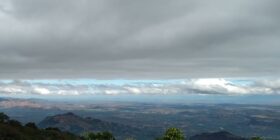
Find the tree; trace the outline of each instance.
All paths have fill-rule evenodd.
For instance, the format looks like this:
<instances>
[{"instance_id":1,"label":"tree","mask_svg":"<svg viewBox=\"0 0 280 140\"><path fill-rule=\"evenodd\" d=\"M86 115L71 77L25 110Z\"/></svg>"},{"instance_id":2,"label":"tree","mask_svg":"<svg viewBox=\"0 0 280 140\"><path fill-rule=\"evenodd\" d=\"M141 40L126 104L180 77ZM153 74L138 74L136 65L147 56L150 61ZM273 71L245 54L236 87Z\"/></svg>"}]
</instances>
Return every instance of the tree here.
<instances>
[{"instance_id":1,"label":"tree","mask_svg":"<svg viewBox=\"0 0 280 140\"><path fill-rule=\"evenodd\" d=\"M91 132L85 133L83 137L84 137L85 140L115 140L114 136L109 132L105 131L106 132L101 132L95 133Z\"/></svg>"},{"instance_id":2,"label":"tree","mask_svg":"<svg viewBox=\"0 0 280 140\"><path fill-rule=\"evenodd\" d=\"M21 127L22 126L20 122L16 120L9 120L7 123L12 126Z\"/></svg>"},{"instance_id":3,"label":"tree","mask_svg":"<svg viewBox=\"0 0 280 140\"><path fill-rule=\"evenodd\" d=\"M124 140L136 140L136 139L132 137L129 137Z\"/></svg>"},{"instance_id":4,"label":"tree","mask_svg":"<svg viewBox=\"0 0 280 140\"><path fill-rule=\"evenodd\" d=\"M45 128L45 130L50 131L54 131L61 132L59 128L53 127L49 127Z\"/></svg>"},{"instance_id":5,"label":"tree","mask_svg":"<svg viewBox=\"0 0 280 140\"><path fill-rule=\"evenodd\" d=\"M37 129L38 129L38 128L35 123L31 122L30 122L26 124L25 125L25 126L30 128Z\"/></svg>"},{"instance_id":6,"label":"tree","mask_svg":"<svg viewBox=\"0 0 280 140\"><path fill-rule=\"evenodd\" d=\"M251 140L264 140L262 138L258 137L252 137Z\"/></svg>"},{"instance_id":7,"label":"tree","mask_svg":"<svg viewBox=\"0 0 280 140\"><path fill-rule=\"evenodd\" d=\"M184 140L185 138L183 133L180 129L176 128L170 128L168 129L167 129L163 137L161 138L156 139L158 140Z\"/></svg>"},{"instance_id":8,"label":"tree","mask_svg":"<svg viewBox=\"0 0 280 140\"><path fill-rule=\"evenodd\" d=\"M9 120L9 116L8 116L2 112L0 114L0 123L7 122Z\"/></svg>"}]
</instances>

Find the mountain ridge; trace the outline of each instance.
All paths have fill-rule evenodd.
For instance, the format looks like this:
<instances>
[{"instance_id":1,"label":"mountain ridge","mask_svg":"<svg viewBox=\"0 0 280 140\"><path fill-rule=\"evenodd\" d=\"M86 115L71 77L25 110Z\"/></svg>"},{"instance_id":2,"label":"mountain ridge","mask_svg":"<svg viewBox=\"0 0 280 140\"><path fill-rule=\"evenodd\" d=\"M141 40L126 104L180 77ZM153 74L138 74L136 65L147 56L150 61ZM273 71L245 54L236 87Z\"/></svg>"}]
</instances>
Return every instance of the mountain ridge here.
<instances>
[{"instance_id":1,"label":"mountain ridge","mask_svg":"<svg viewBox=\"0 0 280 140\"><path fill-rule=\"evenodd\" d=\"M235 135L229 132L225 131L218 131L220 132L207 133L203 133L195 135L189 138L191 139L188 140L249 140L249 139L238 136Z\"/></svg>"},{"instance_id":2,"label":"mountain ridge","mask_svg":"<svg viewBox=\"0 0 280 140\"><path fill-rule=\"evenodd\" d=\"M110 132L119 139L123 139L127 137L135 136L139 138L144 138L146 137L142 137L142 132L137 128L126 125L110 122L105 121L89 117L83 118L71 112L67 112L67 113L50 116L46 117L46 118L37 124L41 128L53 127L58 128L62 131L67 131L76 134L81 134L85 132L92 132L90 131L97 132L108 131Z\"/></svg>"}]
</instances>

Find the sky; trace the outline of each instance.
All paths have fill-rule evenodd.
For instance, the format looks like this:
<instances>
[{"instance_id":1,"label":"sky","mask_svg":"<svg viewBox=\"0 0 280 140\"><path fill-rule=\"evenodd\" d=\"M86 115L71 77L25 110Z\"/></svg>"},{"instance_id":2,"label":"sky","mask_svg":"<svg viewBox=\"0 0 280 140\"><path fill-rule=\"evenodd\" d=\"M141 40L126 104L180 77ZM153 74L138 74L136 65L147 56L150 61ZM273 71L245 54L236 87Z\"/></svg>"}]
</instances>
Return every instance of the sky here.
<instances>
[{"instance_id":1,"label":"sky","mask_svg":"<svg viewBox=\"0 0 280 140\"><path fill-rule=\"evenodd\" d=\"M69 94L78 95L87 93L96 94L125 94L129 93L136 94L187 94L185 93L238 95L249 94L279 94L280 84L279 80L280 70L279 56L280 50L280 17L280 0L213 0L209 1L201 0L143 0L139 1L125 0L25 0L0 0L0 93L5 94L38 94L42 95L53 94Z\"/></svg>"},{"instance_id":2,"label":"sky","mask_svg":"<svg viewBox=\"0 0 280 140\"><path fill-rule=\"evenodd\" d=\"M109 95L113 96L122 95L202 95L225 95L229 96L250 95L280 95L280 79L274 79L267 80L259 79L241 80L231 79L213 78L205 79L199 78L201 79L196 79L162 80L95 80L91 79L59 80L2 80L0 83L0 93L6 95L13 95L17 96L28 95L39 95L46 96L50 95L59 96L67 95L72 96L87 95Z\"/></svg>"}]
</instances>

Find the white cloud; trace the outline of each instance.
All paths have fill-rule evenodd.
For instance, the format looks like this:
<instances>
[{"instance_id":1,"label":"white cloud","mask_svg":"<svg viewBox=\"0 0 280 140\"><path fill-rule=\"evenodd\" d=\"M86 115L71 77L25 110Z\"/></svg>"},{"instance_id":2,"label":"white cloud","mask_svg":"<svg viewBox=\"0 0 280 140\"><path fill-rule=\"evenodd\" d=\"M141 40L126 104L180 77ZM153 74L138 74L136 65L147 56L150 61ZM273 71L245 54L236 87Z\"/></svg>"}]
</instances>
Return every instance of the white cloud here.
<instances>
[{"instance_id":1,"label":"white cloud","mask_svg":"<svg viewBox=\"0 0 280 140\"><path fill-rule=\"evenodd\" d=\"M34 92L42 95L47 95L51 93L49 90L50 89L38 87L35 87L34 90Z\"/></svg>"},{"instance_id":2,"label":"white cloud","mask_svg":"<svg viewBox=\"0 0 280 140\"><path fill-rule=\"evenodd\" d=\"M214 78L210 79L193 79L169 81L136 81L127 82L124 84L119 84L112 82L107 81L107 84L102 82L90 83L86 83L83 81L73 83L69 82L62 82L58 80L49 83L43 82L32 82L32 80L24 81L0 82L0 94L17 95L25 95L29 94L44 95L118 95L129 94L136 95L140 94L151 95L157 94L158 95L195 94L211 94L234 95L263 94L280 94L280 80L246 80L246 84L240 83L235 80L231 80L220 78Z\"/></svg>"},{"instance_id":3,"label":"white cloud","mask_svg":"<svg viewBox=\"0 0 280 140\"><path fill-rule=\"evenodd\" d=\"M110 95L117 95L123 93L123 91L121 90L116 90L112 89L110 90L106 90L102 91L105 93L103 94Z\"/></svg>"},{"instance_id":4,"label":"white cloud","mask_svg":"<svg viewBox=\"0 0 280 140\"><path fill-rule=\"evenodd\" d=\"M125 89L126 89L130 92L136 94L141 94L142 92L139 88L131 87L125 87Z\"/></svg>"},{"instance_id":5,"label":"white cloud","mask_svg":"<svg viewBox=\"0 0 280 140\"><path fill-rule=\"evenodd\" d=\"M192 88L202 91L209 92L218 93L239 94L245 94L249 93L248 89L245 89L247 88L240 85L236 85L233 83L224 79L216 79L212 78L214 79L199 79L191 80L191 82L190 83Z\"/></svg>"}]
</instances>

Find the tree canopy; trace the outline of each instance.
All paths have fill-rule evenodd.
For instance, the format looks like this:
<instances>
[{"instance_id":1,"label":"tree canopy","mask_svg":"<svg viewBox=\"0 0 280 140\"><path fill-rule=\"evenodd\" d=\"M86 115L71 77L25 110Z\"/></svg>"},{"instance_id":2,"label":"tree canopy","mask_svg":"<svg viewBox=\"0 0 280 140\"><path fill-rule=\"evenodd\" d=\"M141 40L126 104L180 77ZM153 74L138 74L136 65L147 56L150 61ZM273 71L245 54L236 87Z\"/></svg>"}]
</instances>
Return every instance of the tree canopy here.
<instances>
[{"instance_id":1,"label":"tree canopy","mask_svg":"<svg viewBox=\"0 0 280 140\"><path fill-rule=\"evenodd\" d=\"M163 136L163 137L156 139L159 140L185 140L185 137L183 133L180 129L176 128L170 128L168 129L167 129Z\"/></svg>"},{"instance_id":2,"label":"tree canopy","mask_svg":"<svg viewBox=\"0 0 280 140\"><path fill-rule=\"evenodd\" d=\"M115 140L114 136L109 132L105 131L106 132L99 132L95 133L91 132L85 133L83 137L85 140Z\"/></svg>"},{"instance_id":3,"label":"tree canopy","mask_svg":"<svg viewBox=\"0 0 280 140\"><path fill-rule=\"evenodd\" d=\"M260 137L252 137L251 140L264 140Z\"/></svg>"}]
</instances>

